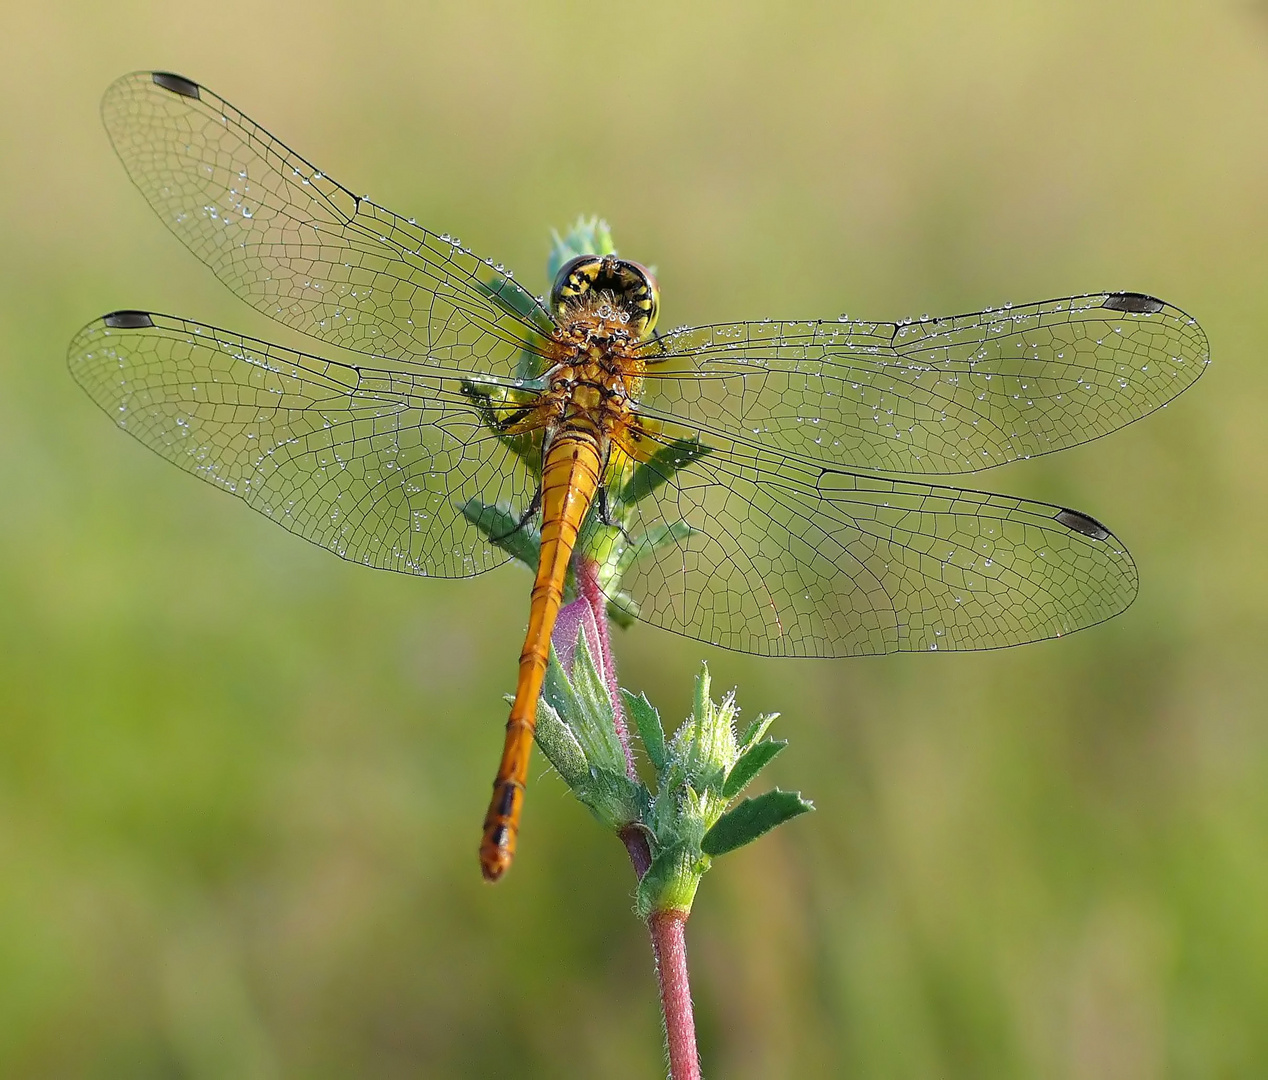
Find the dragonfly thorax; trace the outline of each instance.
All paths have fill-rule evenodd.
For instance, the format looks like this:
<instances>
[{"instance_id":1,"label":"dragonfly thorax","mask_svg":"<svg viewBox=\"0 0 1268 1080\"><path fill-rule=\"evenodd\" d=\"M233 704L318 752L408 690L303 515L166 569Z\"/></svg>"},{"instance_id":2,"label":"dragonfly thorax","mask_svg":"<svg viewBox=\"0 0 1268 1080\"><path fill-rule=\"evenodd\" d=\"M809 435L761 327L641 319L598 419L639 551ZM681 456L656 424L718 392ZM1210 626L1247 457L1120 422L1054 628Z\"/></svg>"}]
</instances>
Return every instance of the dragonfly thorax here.
<instances>
[{"instance_id":1,"label":"dragonfly thorax","mask_svg":"<svg viewBox=\"0 0 1268 1080\"><path fill-rule=\"evenodd\" d=\"M551 290L551 309L564 336L574 337L579 330L592 337L623 337L636 342L651 333L658 315L659 289L650 271L636 263L611 256L582 255L571 260L560 269Z\"/></svg>"}]
</instances>

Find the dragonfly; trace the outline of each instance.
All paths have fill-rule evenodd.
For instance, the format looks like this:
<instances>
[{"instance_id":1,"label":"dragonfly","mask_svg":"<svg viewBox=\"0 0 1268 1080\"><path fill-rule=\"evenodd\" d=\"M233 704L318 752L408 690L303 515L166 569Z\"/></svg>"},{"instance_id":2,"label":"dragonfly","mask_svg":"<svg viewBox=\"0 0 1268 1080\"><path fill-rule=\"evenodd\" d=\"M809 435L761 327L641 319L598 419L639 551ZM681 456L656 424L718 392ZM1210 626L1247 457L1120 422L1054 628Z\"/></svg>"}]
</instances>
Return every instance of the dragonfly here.
<instances>
[{"instance_id":1,"label":"dragonfly","mask_svg":"<svg viewBox=\"0 0 1268 1080\"><path fill-rule=\"evenodd\" d=\"M540 538L528 629L479 857L485 878L499 879L515 855L539 695L570 562L590 525L616 524L625 576L604 586L612 602L641 621L727 649L786 658L991 649L1065 635L1120 614L1137 594L1137 569L1123 544L1094 517L1068 507L932 482L927 477L974 473L1095 440L1160 408L1196 381L1210 360L1205 333L1187 313L1144 292L1101 292L954 316L893 321L748 321L658 331L659 288L650 270L610 253L582 254L561 268L547 297L534 296L506 268L343 187L207 88L171 72L137 72L115 81L102 100L104 124L126 171L170 231L245 303L328 348L308 353L155 311L119 310L88 323L69 345L71 374L116 424L169 461L233 494L295 534L362 565L439 578L474 577L508 561L507 543L470 508L487 507Z\"/></svg>"}]
</instances>

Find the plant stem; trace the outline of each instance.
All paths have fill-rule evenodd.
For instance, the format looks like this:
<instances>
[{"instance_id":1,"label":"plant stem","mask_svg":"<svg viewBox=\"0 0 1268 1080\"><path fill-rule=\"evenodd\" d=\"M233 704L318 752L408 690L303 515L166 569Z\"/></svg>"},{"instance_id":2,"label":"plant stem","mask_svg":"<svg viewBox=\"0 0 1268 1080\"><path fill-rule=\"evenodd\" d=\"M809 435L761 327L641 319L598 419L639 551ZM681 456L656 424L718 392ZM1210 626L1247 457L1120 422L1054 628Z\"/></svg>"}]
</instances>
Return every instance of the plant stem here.
<instances>
[{"instance_id":1,"label":"plant stem","mask_svg":"<svg viewBox=\"0 0 1268 1080\"><path fill-rule=\"evenodd\" d=\"M673 910L652 913L648 921L659 986L670 1069L671 1080L700 1080L701 1075L697 1051L685 945L685 928L687 913Z\"/></svg>"},{"instance_id":2,"label":"plant stem","mask_svg":"<svg viewBox=\"0 0 1268 1080\"><path fill-rule=\"evenodd\" d=\"M670 1068L670 1080L701 1080L685 946L685 925L689 913L681 911L653 912L647 920L659 988ZM574 568L579 591L592 614L598 638L604 678L613 707L615 728L625 754L628 774L633 781L638 779L624 709L619 692L607 620L607 600L599 584L597 562L578 558ZM619 835L625 846L640 881L652 863L652 856L647 835L641 828L631 826L621 830Z\"/></svg>"}]
</instances>

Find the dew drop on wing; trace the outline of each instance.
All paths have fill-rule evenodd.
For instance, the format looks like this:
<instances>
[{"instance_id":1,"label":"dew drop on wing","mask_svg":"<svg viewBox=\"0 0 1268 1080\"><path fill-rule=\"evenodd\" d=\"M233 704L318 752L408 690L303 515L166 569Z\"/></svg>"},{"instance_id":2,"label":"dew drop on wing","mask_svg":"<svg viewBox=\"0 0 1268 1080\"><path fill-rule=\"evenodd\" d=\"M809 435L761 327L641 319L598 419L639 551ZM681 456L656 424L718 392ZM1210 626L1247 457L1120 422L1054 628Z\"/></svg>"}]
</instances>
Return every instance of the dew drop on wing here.
<instances>
[{"instance_id":1,"label":"dew drop on wing","mask_svg":"<svg viewBox=\"0 0 1268 1080\"><path fill-rule=\"evenodd\" d=\"M1101 307L1108 309L1127 313L1148 314L1159 312L1165 307L1164 302L1147 294L1132 292L1122 292L1108 295Z\"/></svg>"},{"instance_id":2,"label":"dew drop on wing","mask_svg":"<svg viewBox=\"0 0 1268 1080\"><path fill-rule=\"evenodd\" d=\"M154 325L151 317L147 312L132 310L121 310L104 315L102 320L105 326L114 329L131 329L148 328Z\"/></svg>"},{"instance_id":3,"label":"dew drop on wing","mask_svg":"<svg viewBox=\"0 0 1268 1080\"><path fill-rule=\"evenodd\" d=\"M173 73L156 71L152 73L152 80L155 85L174 93L194 99L200 99L200 90L198 85L185 77Z\"/></svg>"},{"instance_id":4,"label":"dew drop on wing","mask_svg":"<svg viewBox=\"0 0 1268 1080\"><path fill-rule=\"evenodd\" d=\"M1054 517L1057 522L1073 530L1098 541L1108 539L1111 535L1108 529L1089 516L1070 509L1061 509Z\"/></svg>"}]
</instances>

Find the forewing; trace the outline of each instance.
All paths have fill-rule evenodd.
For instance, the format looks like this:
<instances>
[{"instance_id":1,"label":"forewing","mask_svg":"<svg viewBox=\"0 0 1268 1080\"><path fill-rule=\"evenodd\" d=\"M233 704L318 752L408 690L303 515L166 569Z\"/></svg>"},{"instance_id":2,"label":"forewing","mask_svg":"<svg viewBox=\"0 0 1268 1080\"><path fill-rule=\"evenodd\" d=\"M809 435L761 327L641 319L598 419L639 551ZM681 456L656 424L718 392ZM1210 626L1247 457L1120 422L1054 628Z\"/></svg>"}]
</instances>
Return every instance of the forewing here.
<instances>
[{"instance_id":1,"label":"forewing","mask_svg":"<svg viewBox=\"0 0 1268 1080\"><path fill-rule=\"evenodd\" d=\"M990 649L1058 636L1098 623L1124 610L1135 596L1137 579L1132 559L1117 539L1092 518L1060 507L999 495L874 476L774 457L741 444L716 444L689 466L671 474L635 507L631 533L673 534L678 539L637 561L623 582L644 621L731 649L768 655L825 657L910 651Z\"/></svg>"},{"instance_id":2,"label":"forewing","mask_svg":"<svg viewBox=\"0 0 1268 1080\"><path fill-rule=\"evenodd\" d=\"M119 312L88 324L72 341L67 361L73 377L119 426L172 463L236 495L285 528L353 562L414 574L447 577L470 577L507 560L468 523L459 510L471 498L522 510L531 500L536 484L519 458L484 425L463 384L457 377L341 364L175 317L138 312Z\"/></svg>"},{"instance_id":3,"label":"forewing","mask_svg":"<svg viewBox=\"0 0 1268 1080\"><path fill-rule=\"evenodd\" d=\"M1069 447L1107 434L1163 406L1199 378L1210 357L1205 334L1190 316L1163 301L1137 293L1102 293L957 316L901 323L780 322L738 323L675 331L647 345L648 377L640 411L652 419L681 422L700 432L703 441L734 440L777 461L778 454L890 473L945 474L971 472Z\"/></svg>"},{"instance_id":4,"label":"forewing","mask_svg":"<svg viewBox=\"0 0 1268 1080\"><path fill-rule=\"evenodd\" d=\"M109 87L101 103L105 126L129 175L170 230L238 296L281 323L345 348L396 359L416 359L457 370L511 375L524 352L539 355L552 322L541 307L505 270L464 250L458 240L435 234L343 188L212 92L176 75L144 72L124 76Z\"/></svg>"}]
</instances>

